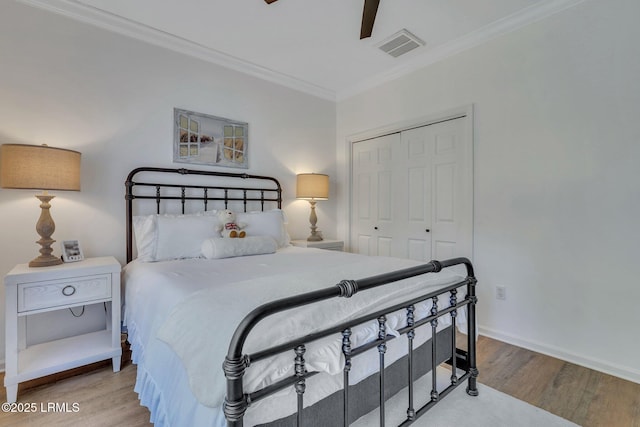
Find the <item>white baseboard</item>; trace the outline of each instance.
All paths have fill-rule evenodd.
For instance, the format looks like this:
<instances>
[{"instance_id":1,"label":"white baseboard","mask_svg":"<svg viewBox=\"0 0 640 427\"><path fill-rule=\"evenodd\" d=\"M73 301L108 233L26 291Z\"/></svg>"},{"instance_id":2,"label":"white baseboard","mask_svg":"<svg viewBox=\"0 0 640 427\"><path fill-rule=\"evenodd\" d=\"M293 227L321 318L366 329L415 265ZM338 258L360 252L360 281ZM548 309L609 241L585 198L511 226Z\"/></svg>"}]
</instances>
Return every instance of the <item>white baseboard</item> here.
<instances>
[{"instance_id":1,"label":"white baseboard","mask_svg":"<svg viewBox=\"0 0 640 427\"><path fill-rule=\"evenodd\" d=\"M488 328L480 326L478 326L479 334L546 355L591 369L611 375L640 384L640 370L623 366L613 366L608 362L572 353L560 348L528 340Z\"/></svg>"}]
</instances>

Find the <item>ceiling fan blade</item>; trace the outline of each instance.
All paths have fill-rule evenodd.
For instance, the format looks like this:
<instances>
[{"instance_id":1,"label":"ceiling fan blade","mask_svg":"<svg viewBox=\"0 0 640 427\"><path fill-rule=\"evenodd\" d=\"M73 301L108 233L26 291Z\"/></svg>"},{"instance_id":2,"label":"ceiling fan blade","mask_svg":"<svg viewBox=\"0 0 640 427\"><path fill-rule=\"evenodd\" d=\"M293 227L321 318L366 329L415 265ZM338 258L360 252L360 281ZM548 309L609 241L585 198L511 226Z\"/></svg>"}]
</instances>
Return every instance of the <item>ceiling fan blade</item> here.
<instances>
[{"instance_id":1,"label":"ceiling fan blade","mask_svg":"<svg viewBox=\"0 0 640 427\"><path fill-rule=\"evenodd\" d=\"M274 3L274 2L278 0L266 0L264 1L268 4Z\"/></svg>"},{"instance_id":2,"label":"ceiling fan blade","mask_svg":"<svg viewBox=\"0 0 640 427\"><path fill-rule=\"evenodd\" d=\"M371 36L373 28L378 7L380 0L365 0L364 3L363 14L361 28L360 39L367 38Z\"/></svg>"}]
</instances>

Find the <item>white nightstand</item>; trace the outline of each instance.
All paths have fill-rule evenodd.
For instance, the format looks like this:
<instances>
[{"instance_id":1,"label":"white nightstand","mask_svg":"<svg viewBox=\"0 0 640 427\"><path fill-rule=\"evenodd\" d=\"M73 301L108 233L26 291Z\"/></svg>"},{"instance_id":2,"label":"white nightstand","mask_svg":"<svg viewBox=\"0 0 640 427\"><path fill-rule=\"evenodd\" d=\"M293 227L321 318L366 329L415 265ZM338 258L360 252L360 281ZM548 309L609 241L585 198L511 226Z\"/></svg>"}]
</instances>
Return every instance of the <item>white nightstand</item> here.
<instances>
[{"instance_id":1,"label":"white nightstand","mask_svg":"<svg viewBox=\"0 0 640 427\"><path fill-rule=\"evenodd\" d=\"M343 251L344 247L344 241L340 240L334 240L326 239L321 241L294 240L290 241L292 245L301 247L316 248L331 250L339 251Z\"/></svg>"},{"instance_id":2,"label":"white nightstand","mask_svg":"<svg viewBox=\"0 0 640 427\"><path fill-rule=\"evenodd\" d=\"M111 358L114 372L120 371L121 344L120 339L120 282L121 264L113 257L101 257L49 267L30 268L27 264L19 264L5 276L6 308L6 333L5 376L4 382L7 392L7 402L12 403L16 401L18 384L25 381L84 365ZM108 303L106 329L99 331L43 343L27 347L24 325L28 315L86 305L97 303Z\"/></svg>"}]
</instances>

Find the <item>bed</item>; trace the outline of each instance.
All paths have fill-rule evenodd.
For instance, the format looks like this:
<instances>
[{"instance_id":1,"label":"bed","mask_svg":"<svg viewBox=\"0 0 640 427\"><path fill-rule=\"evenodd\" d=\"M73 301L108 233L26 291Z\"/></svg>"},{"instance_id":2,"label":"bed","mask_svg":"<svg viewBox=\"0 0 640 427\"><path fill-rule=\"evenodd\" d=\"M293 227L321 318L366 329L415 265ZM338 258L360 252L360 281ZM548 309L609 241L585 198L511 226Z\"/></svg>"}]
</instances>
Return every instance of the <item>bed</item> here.
<instances>
[{"instance_id":1,"label":"bed","mask_svg":"<svg viewBox=\"0 0 640 427\"><path fill-rule=\"evenodd\" d=\"M127 261L123 274L124 298L123 317L137 370L135 390L156 426L295 425L316 426L350 425L375 410L380 424L408 425L454 389L466 382L468 395L477 395L475 349L475 279L471 263L466 259L420 262L290 246L282 206L282 190L277 179L262 176L182 169L137 168L125 180ZM244 239L221 239L216 233L219 210L233 210L249 236ZM384 403L402 389L408 390L406 417L390 420ZM413 382L424 375L430 375L430 390L414 390ZM466 334L466 352L458 348L456 328ZM445 375L439 366L444 363L450 366Z\"/></svg>"}]
</instances>

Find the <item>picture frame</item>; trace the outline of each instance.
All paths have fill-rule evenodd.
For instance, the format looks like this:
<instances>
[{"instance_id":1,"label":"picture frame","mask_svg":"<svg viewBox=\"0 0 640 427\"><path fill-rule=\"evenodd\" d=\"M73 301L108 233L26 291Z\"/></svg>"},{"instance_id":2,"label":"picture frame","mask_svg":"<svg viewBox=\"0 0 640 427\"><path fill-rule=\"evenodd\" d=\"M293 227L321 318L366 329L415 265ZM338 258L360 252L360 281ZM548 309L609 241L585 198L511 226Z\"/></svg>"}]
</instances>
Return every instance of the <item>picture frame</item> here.
<instances>
[{"instance_id":1,"label":"picture frame","mask_svg":"<svg viewBox=\"0 0 640 427\"><path fill-rule=\"evenodd\" d=\"M248 123L181 109L174 108L174 133L173 158L174 162L248 169Z\"/></svg>"},{"instance_id":2,"label":"picture frame","mask_svg":"<svg viewBox=\"0 0 640 427\"><path fill-rule=\"evenodd\" d=\"M61 242L62 258L64 262L75 262L83 260L84 256L78 240L67 240Z\"/></svg>"}]
</instances>

